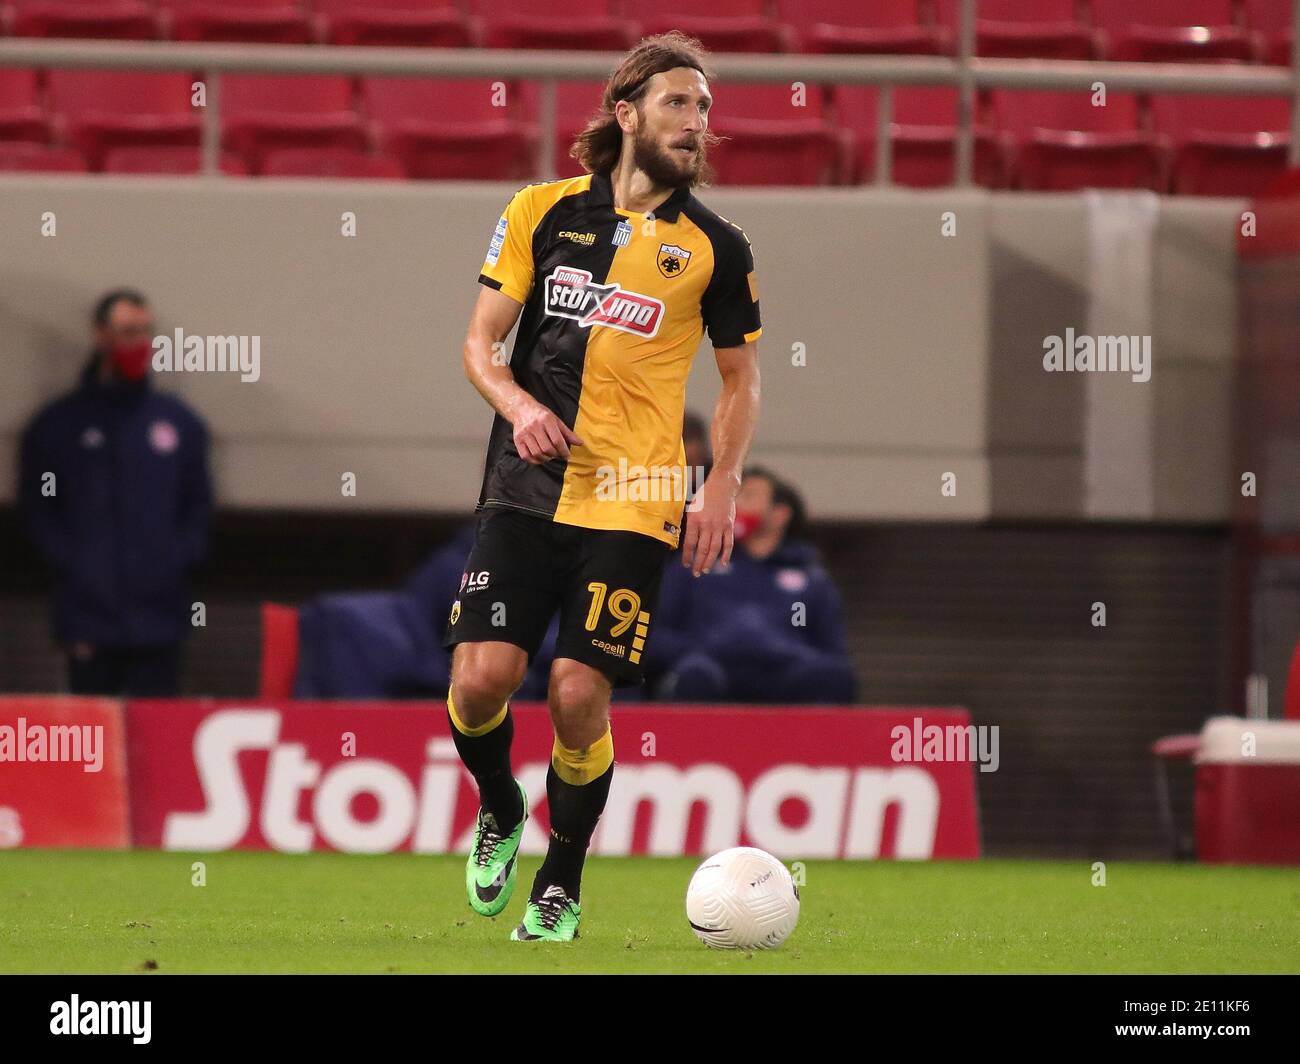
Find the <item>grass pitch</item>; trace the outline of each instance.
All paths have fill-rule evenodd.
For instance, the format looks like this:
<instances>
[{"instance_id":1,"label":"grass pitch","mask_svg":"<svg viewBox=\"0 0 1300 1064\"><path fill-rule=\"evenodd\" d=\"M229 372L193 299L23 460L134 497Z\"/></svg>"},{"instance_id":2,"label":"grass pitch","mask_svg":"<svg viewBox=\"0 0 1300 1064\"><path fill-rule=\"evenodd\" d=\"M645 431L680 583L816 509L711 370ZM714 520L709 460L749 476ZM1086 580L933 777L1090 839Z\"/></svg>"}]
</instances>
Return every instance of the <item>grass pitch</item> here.
<instances>
[{"instance_id":1,"label":"grass pitch","mask_svg":"<svg viewBox=\"0 0 1300 1064\"><path fill-rule=\"evenodd\" d=\"M1300 874L1296 870L1131 863L1108 863L1105 886L1094 886L1089 862L996 861L911 863L807 862L800 924L782 949L768 953L713 952L699 944L685 921L682 899L696 860L592 858L584 878L582 938L571 944L509 942L539 858L522 860L516 895L503 915L487 920L471 912L464 897L462 857L241 852L195 855L157 852L0 851L0 973L1300 973ZM205 864L206 886L191 885L194 861Z\"/></svg>"}]
</instances>

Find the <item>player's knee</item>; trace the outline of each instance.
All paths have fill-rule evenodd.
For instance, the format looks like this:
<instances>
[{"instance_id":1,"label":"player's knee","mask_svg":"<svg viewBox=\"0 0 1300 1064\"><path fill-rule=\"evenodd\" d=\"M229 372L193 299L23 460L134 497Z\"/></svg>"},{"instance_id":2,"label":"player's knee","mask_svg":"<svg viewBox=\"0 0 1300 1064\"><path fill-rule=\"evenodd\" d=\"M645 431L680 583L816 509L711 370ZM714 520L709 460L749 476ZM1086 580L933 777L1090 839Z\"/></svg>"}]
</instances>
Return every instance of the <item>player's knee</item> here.
<instances>
[{"instance_id":1,"label":"player's knee","mask_svg":"<svg viewBox=\"0 0 1300 1064\"><path fill-rule=\"evenodd\" d=\"M526 655L518 648L509 648L504 652L484 644L465 643L457 646L453 661L451 686L458 716L468 725L476 726L496 714L521 684L527 667Z\"/></svg>"},{"instance_id":2,"label":"player's knee","mask_svg":"<svg viewBox=\"0 0 1300 1064\"><path fill-rule=\"evenodd\" d=\"M577 748L586 745L603 735L608 719L608 708L612 685L604 675L594 668L572 660L560 658L552 666L548 700L557 737L566 747Z\"/></svg>"}]
</instances>

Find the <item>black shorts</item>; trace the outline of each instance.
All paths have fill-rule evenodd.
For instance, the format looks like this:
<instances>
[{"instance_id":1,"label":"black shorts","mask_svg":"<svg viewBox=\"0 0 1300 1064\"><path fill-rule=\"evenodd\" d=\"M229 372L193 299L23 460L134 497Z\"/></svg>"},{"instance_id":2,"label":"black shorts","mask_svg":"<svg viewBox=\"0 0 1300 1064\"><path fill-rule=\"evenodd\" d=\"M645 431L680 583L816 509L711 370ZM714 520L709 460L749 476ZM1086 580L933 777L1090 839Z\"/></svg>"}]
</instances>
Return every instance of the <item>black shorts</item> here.
<instances>
[{"instance_id":1,"label":"black shorts","mask_svg":"<svg viewBox=\"0 0 1300 1064\"><path fill-rule=\"evenodd\" d=\"M636 685L642 681L644 650L656 604L664 565L671 552L668 545L642 533L582 528L508 509L490 508L480 514L473 543L447 625L444 647L463 642L503 641L525 649L530 665L558 608L560 616L555 656L574 659L601 670L618 686Z\"/></svg>"}]
</instances>

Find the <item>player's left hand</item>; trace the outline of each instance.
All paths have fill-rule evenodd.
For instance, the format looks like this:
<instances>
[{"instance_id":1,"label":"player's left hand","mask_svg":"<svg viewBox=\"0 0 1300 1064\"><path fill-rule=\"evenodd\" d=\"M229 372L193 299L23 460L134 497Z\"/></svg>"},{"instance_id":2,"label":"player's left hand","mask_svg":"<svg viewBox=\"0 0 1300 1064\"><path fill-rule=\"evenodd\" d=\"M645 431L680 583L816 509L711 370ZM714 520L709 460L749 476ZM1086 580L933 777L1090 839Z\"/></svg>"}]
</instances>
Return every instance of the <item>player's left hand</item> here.
<instances>
[{"instance_id":1,"label":"player's left hand","mask_svg":"<svg viewBox=\"0 0 1300 1064\"><path fill-rule=\"evenodd\" d=\"M691 512L687 522L682 554L683 565L691 569L695 577L709 572L716 562L725 567L730 561L734 539L735 495L728 485L709 476L700 489L700 507Z\"/></svg>"}]
</instances>

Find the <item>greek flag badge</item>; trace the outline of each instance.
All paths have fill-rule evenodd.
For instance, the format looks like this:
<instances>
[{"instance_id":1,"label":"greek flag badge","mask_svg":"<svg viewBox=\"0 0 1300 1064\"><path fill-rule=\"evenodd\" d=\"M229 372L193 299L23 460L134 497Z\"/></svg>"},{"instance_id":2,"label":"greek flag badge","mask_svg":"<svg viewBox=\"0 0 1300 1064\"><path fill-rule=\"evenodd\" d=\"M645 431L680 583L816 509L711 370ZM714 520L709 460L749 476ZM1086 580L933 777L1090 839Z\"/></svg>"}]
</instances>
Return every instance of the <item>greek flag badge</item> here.
<instances>
[{"instance_id":1,"label":"greek flag badge","mask_svg":"<svg viewBox=\"0 0 1300 1064\"><path fill-rule=\"evenodd\" d=\"M629 243L632 233L632 227L625 219L618 223L612 239L613 244L620 247L625 246Z\"/></svg>"}]
</instances>

